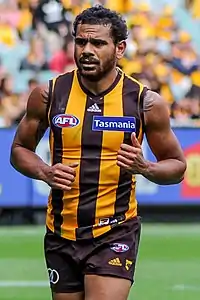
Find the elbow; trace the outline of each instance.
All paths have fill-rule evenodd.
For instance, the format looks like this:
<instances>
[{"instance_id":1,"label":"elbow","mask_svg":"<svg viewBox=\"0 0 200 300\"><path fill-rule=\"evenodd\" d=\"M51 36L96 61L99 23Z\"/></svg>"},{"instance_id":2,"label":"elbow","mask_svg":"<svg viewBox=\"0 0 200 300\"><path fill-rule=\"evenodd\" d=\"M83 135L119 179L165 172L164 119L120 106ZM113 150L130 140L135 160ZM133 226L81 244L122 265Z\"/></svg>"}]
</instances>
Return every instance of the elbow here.
<instances>
[{"instance_id":1,"label":"elbow","mask_svg":"<svg viewBox=\"0 0 200 300\"><path fill-rule=\"evenodd\" d=\"M182 160L175 160L174 162L174 166L173 170L168 178L167 182L163 183L166 185L173 185L181 183L184 179L185 173L187 168L186 161Z\"/></svg>"},{"instance_id":2,"label":"elbow","mask_svg":"<svg viewBox=\"0 0 200 300\"><path fill-rule=\"evenodd\" d=\"M180 166L179 166L175 182L173 183L177 184L181 183L184 179L186 170L187 168L187 164L185 160L181 161L178 162L180 162Z\"/></svg>"},{"instance_id":3,"label":"elbow","mask_svg":"<svg viewBox=\"0 0 200 300\"><path fill-rule=\"evenodd\" d=\"M12 146L10 153L10 163L13 168L14 166L14 153L13 148Z\"/></svg>"},{"instance_id":4,"label":"elbow","mask_svg":"<svg viewBox=\"0 0 200 300\"><path fill-rule=\"evenodd\" d=\"M15 167L15 165L14 160L11 154L10 156L10 164L14 169Z\"/></svg>"},{"instance_id":5,"label":"elbow","mask_svg":"<svg viewBox=\"0 0 200 300\"><path fill-rule=\"evenodd\" d=\"M173 184L177 184L181 183L184 179L184 175L180 177L175 180L174 180Z\"/></svg>"},{"instance_id":6,"label":"elbow","mask_svg":"<svg viewBox=\"0 0 200 300\"><path fill-rule=\"evenodd\" d=\"M12 167L16 169L15 162L15 147L16 146L12 145L10 153L10 163Z\"/></svg>"}]
</instances>

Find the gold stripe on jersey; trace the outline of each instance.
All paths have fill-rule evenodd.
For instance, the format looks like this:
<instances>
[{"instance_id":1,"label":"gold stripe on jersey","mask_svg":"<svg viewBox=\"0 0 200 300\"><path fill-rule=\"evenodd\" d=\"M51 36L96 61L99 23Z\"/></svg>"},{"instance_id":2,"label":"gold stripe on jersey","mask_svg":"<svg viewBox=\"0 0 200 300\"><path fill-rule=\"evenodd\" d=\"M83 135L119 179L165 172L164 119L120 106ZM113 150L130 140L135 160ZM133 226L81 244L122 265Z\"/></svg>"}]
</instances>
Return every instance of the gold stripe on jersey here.
<instances>
[{"instance_id":1,"label":"gold stripe on jersey","mask_svg":"<svg viewBox=\"0 0 200 300\"><path fill-rule=\"evenodd\" d=\"M82 128L85 110L86 100L87 95L83 92L79 85L77 77L77 73L75 72L72 86L66 109L65 114L74 115L78 118L80 122L78 126L71 128L67 128L67 134L64 134L63 130L63 149L65 149L63 153L63 164L68 165L72 163L78 163L78 167L75 168L76 172L75 180L70 191L64 192L63 201L63 209L62 213L63 217L63 223L61 227L62 236L74 240L76 239L76 233L75 228L78 228L77 221L77 211L79 200L80 189L79 188L80 165L81 157L81 148ZM71 217L74 213L74 218Z\"/></svg>"},{"instance_id":2,"label":"gold stripe on jersey","mask_svg":"<svg viewBox=\"0 0 200 300\"><path fill-rule=\"evenodd\" d=\"M120 173L120 168L116 165L117 153L120 148L120 146L123 142L124 134L123 132L115 131L103 131L103 135L101 157L98 194L97 196L96 205L95 224L98 224L101 218L110 217L114 215L115 211L116 191L118 186L118 182ZM111 92L104 96L104 116L123 116L123 105L122 96L123 82L124 76L120 76L122 77L117 85ZM105 226L103 227L94 227L93 232L93 236L95 237L108 231L112 226ZM107 185L109 181L110 186ZM112 151L109 149L112 148Z\"/></svg>"}]
</instances>

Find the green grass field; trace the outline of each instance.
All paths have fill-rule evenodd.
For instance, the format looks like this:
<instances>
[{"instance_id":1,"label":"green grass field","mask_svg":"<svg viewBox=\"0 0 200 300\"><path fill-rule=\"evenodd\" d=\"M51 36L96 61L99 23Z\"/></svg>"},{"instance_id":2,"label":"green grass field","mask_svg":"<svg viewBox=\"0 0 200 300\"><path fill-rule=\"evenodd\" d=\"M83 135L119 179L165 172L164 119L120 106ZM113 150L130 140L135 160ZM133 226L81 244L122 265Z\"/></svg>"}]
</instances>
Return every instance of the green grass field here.
<instances>
[{"instance_id":1,"label":"green grass field","mask_svg":"<svg viewBox=\"0 0 200 300\"><path fill-rule=\"evenodd\" d=\"M162 225L162 224L148 225L144 224L143 229L137 266L135 286L132 289L129 300L200 300L200 225ZM43 238L44 228L40 227L0 227L0 300L5 300L9 299L16 300L51 300L47 279L43 255Z\"/></svg>"}]
</instances>

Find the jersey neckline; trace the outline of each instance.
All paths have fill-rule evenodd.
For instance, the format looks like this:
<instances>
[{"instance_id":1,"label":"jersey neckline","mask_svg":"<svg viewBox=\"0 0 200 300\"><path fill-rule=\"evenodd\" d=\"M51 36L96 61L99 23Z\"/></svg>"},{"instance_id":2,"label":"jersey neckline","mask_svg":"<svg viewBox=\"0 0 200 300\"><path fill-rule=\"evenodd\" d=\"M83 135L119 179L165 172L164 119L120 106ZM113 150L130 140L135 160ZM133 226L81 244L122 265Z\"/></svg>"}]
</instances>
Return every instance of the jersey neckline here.
<instances>
[{"instance_id":1,"label":"jersey neckline","mask_svg":"<svg viewBox=\"0 0 200 300\"><path fill-rule=\"evenodd\" d=\"M89 97L94 98L102 98L113 90L119 82L122 76L122 72L118 67L117 69L118 73L115 79L108 89L107 89L104 91L98 94L94 94L85 87L82 82L81 79L80 72L79 74L78 70L76 71L77 75L77 78L80 86L84 93L88 95Z\"/></svg>"}]
</instances>

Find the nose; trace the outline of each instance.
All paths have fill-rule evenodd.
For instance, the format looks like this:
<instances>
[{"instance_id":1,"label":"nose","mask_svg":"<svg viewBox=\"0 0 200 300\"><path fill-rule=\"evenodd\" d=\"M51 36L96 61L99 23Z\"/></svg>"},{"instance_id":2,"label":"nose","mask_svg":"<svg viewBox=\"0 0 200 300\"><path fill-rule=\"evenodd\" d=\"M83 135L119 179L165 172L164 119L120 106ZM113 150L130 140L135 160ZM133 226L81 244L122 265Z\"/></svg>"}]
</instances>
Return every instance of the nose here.
<instances>
[{"instance_id":1,"label":"nose","mask_svg":"<svg viewBox=\"0 0 200 300\"><path fill-rule=\"evenodd\" d=\"M94 50L92 45L90 45L92 44L88 42L85 46L82 52L83 55L88 56L94 55Z\"/></svg>"}]
</instances>

